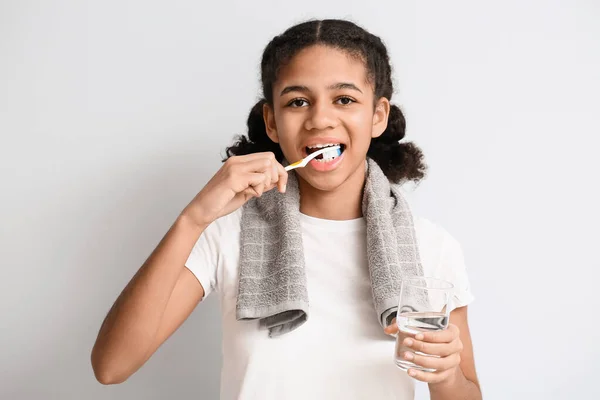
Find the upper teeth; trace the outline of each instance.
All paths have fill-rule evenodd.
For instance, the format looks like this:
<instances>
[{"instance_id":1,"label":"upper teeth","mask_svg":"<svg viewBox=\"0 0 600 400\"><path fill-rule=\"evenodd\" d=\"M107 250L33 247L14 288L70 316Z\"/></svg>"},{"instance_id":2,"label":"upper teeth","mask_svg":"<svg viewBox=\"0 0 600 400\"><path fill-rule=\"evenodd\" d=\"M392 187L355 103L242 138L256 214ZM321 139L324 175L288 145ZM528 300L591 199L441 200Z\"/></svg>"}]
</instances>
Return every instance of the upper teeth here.
<instances>
[{"instance_id":1,"label":"upper teeth","mask_svg":"<svg viewBox=\"0 0 600 400\"><path fill-rule=\"evenodd\" d=\"M310 149L319 148L321 148L333 146L339 145L339 143L331 143L327 144L318 144L310 146L306 146Z\"/></svg>"}]
</instances>

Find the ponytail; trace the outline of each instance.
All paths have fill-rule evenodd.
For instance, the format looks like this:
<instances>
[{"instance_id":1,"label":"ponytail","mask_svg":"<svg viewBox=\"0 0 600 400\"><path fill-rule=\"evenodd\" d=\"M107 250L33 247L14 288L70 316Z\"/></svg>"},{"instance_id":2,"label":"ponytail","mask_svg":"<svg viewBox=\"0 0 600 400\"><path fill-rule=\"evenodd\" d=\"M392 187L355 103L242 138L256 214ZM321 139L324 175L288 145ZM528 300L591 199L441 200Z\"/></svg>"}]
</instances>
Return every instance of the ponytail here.
<instances>
[{"instance_id":1,"label":"ponytail","mask_svg":"<svg viewBox=\"0 0 600 400\"><path fill-rule=\"evenodd\" d=\"M421 150L412 142L400 143L399 141L405 137L406 123L405 118L400 108L395 105L391 105L387 128L380 137L372 139L367 155L377 163L391 182L398 183L403 180L418 181L425 177L427 167L424 163L424 156Z\"/></svg>"}]
</instances>

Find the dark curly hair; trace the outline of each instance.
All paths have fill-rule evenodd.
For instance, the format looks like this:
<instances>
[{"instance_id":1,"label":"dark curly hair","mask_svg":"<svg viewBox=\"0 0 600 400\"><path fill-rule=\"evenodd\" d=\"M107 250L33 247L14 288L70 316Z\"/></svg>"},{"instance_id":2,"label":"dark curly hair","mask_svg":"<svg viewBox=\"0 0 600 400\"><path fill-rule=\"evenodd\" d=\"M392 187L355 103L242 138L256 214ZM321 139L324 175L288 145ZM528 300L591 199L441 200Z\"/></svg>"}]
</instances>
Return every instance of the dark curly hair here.
<instances>
[{"instance_id":1,"label":"dark curly hair","mask_svg":"<svg viewBox=\"0 0 600 400\"><path fill-rule=\"evenodd\" d=\"M257 103L251 110L247 120L248 136L240 135L232 146L226 149L227 157L269 151L274 153L278 161L282 161L284 157L280 146L267 136L263 115L263 107L265 103L273 105L273 88L280 68L291 60L302 49L319 44L342 50L364 62L367 69L368 78L374 88L375 101L383 96L390 101L393 93L392 74L388 52L380 38L368 32L350 21L333 19L305 21L288 29L284 33L273 38L264 50L261 65L261 78L264 98ZM389 180L396 183L405 180L419 181L425 176L427 168L421 150L411 142L399 143L404 138L406 123L402 111L395 105L391 105L387 128L381 136L372 139L367 155L378 163Z\"/></svg>"}]
</instances>

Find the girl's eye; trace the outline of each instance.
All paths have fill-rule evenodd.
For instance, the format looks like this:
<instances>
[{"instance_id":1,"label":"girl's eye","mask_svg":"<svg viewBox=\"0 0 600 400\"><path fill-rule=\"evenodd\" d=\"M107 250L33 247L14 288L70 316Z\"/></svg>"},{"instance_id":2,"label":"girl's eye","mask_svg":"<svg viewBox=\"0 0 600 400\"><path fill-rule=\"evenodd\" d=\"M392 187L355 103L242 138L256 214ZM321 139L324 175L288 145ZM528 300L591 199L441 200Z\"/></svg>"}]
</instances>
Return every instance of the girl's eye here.
<instances>
[{"instance_id":1,"label":"girl's eye","mask_svg":"<svg viewBox=\"0 0 600 400\"><path fill-rule=\"evenodd\" d=\"M339 104L344 105L349 105L354 102L355 102L355 100L349 97L347 97L343 96L345 97L340 97L337 101Z\"/></svg>"},{"instance_id":2,"label":"girl's eye","mask_svg":"<svg viewBox=\"0 0 600 400\"><path fill-rule=\"evenodd\" d=\"M304 99L295 99L288 103L288 106L296 108L301 107L302 107L306 104L308 104L308 102Z\"/></svg>"}]
</instances>

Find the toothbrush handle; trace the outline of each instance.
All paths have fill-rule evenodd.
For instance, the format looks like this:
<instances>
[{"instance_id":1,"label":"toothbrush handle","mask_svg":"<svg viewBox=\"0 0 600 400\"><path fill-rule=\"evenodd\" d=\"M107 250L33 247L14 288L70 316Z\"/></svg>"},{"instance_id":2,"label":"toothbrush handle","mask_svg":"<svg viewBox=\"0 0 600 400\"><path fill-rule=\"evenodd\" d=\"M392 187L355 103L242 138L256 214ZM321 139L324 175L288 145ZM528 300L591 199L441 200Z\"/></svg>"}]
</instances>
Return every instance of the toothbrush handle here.
<instances>
[{"instance_id":1,"label":"toothbrush handle","mask_svg":"<svg viewBox=\"0 0 600 400\"><path fill-rule=\"evenodd\" d=\"M324 148L310 154L306 157L303 159L285 167L285 171L288 171L299 167L303 167L305 166L312 160L319 155L320 155L332 150L337 150L341 147L339 145L334 147Z\"/></svg>"}]
</instances>

